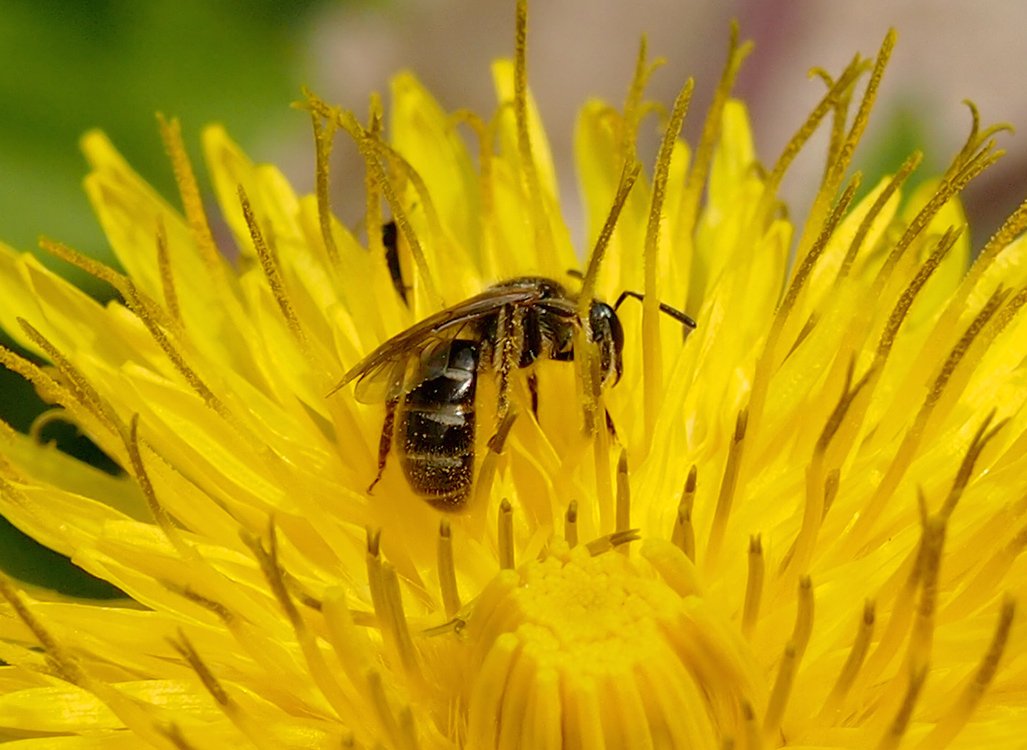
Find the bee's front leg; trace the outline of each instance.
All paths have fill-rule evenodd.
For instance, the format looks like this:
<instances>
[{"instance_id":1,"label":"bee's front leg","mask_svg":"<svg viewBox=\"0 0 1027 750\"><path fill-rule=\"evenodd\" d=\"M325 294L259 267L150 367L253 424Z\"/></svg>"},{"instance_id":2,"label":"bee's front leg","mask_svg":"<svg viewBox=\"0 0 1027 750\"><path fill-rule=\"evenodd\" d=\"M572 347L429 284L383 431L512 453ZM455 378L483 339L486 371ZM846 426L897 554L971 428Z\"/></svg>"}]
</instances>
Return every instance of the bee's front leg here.
<instances>
[{"instance_id":1,"label":"bee's front leg","mask_svg":"<svg viewBox=\"0 0 1027 750\"><path fill-rule=\"evenodd\" d=\"M366 490L370 494L383 475L389 453L392 445L396 411L398 407L399 398L393 398L385 402L386 411L379 443L377 470L376 476Z\"/></svg>"},{"instance_id":2,"label":"bee's front leg","mask_svg":"<svg viewBox=\"0 0 1027 750\"><path fill-rule=\"evenodd\" d=\"M499 357L496 366L498 384L496 426L497 431L504 422L510 409L510 379L512 371L520 361L524 335L524 308L507 306L501 309L498 317L495 353Z\"/></svg>"}]
</instances>

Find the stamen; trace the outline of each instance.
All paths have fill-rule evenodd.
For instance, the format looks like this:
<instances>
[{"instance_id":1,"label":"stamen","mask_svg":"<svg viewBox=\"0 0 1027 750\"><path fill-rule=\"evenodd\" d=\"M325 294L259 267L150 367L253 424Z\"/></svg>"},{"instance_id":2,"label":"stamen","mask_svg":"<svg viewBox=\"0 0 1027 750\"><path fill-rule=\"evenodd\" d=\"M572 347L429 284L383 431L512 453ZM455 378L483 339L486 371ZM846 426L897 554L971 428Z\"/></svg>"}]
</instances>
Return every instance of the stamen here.
<instances>
[{"instance_id":1,"label":"stamen","mask_svg":"<svg viewBox=\"0 0 1027 750\"><path fill-rule=\"evenodd\" d=\"M643 261L645 298L643 299L642 336L645 435L651 436L655 434L655 427L660 408L662 393L662 353L659 334L659 305L660 293L657 287L657 273L660 230L672 156L691 98L694 86L694 79L688 78L675 99L669 123L664 132L654 171L650 208L645 235Z\"/></svg>"},{"instance_id":2,"label":"stamen","mask_svg":"<svg viewBox=\"0 0 1027 750\"><path fill-rule=\"evenodd\" d=\"M797 613L791 641L795 648L797 656L797 660L801 660L809 641L812 629L814 614L814 601L811 580L807 574L800 578L797 602Z\"/></svg>"},{"instance_id":3,"label":"stamen","mask_svg":"<svg viewBox=\"0 0 1027 750\"><path fill-rule=\"evenodd\" d=\"M58 349L25 319L18 317L17 321L31 341L42 349L46 356L57 368L63 377L73 397L115 432L120 428L120 421L109 403L105 401L93 387Z\"/></svg>"},{"instance_id":4,"label":"stamen","mask_svg":"<svg viewBox=\"0 0 1027 750\"><path fill-rule=\"evenodd\" d=\"M516 411L509 411L498 427L495 434L488 441L486 454L482 460L477 479L474 484L474 507L479 508L485 507L490 496L500 459L504 453L506 440L517 416Z\"/></svg>"},{"instance_id":5,"label":"stamen","mask_svg":"<svg viewBox=\"0 0 1027 750\"><path fill-rule=\"evenodd\" d=\"M785 647L768 703L763 725L764 736L771 736L778 731L786 708L797 667L798 659L795 644L789 642Z\"/></svg>"},{"instance_id":6,"label":"stamen","mask_svg":"<svg viewBox=\"0 0 1027 750\"><path fill-rule=\"evenodd\" d=\"M527 98L527 68L526 64L527 40L528 4L527 0L516 0L514 74L514 116L516 129L518 154L530 204L536 243L543 248L552 242L548 232L548 220L542 200L543 193L533 156L529 128L529 118Z\"/></svg>"},{"instance_id":7,"label":"stamen","mask_svg":"<svg viewBox=\"0 0 1027 750\"><path fill-rule=\"evenodd\" d=\"M764 746L763 739L753 706L748 700L743 700L741 706L743 722L744 722L745 750L761 750Z\"/></svg>"},{"instance_id":8,"label":"stamen","mask_svg":"<svg viewBox=\"0 0 1027 750\"><path fill-rule=\"evenodd\" d=\"M50 240L44 237L39 240L38 246L47 252L63 261L75 266L92 276L110 285L127 301L130 296L134 297L140 305L146 306L149 313L162 320L164 325L170 325L171 321L167 317L164 312L154 301L138 291L133 281L126 276L62 243Z\"/></svg>"},{"instance_id":9,"label":"stamen","mask_svg":"<svg viewBox=\"0 0 1027 750\"><path fill-rule=\"evenodd\" d=\"M641 534L639 529L629 529L628 530L615 532L597 538L587 543L585 548L591 556L595 557L620 546L641 539Z\"/></svg>"},{"instance_id":10,"label":"stamen","mask_svg":"<svg viewBox=\"0 0 1027 750\"><path fill-rule=\"evenodd\" d=\"M266 243L247 196L241 183L238 187L238 195L243 213L262 269L281 313L291 333L306 355L310 356L310 345L289 297L277 258Z\"/></svg>"},{"instance_id":11,"label":"stamen","mask_svg":"<svg viewBox=\"0 0 1027 750\"><path fill-rule=\"evenodd\" d=\"M695 534L691 518L697 481L697 466L693 464L686 479L679 504L671 539L694 564L695 561Z\"/></svg>"},{"instance_id":12,"label":"stamen","mask_svg":"<svg viewBox=\"0 0 1027 750\"><path fill-rule=\"evenodd\" d=\"M384 680L380 671L375 668L369 668L366 674L366 678L372 705L382 730L392 743L398 744L399 730L395 716L390 705L385 691Z\"/></svg>"},{"instance_id":13,"label":"stamen","mask_svg":"<svg viewBox=\"0 0 1027 750\"><path fill-rule=\"evenodd\" d=\"M898 654L914 614L917 590L923 577L927 554L925 537L927 533L928 520L925 509L921 504L921 539L911 559L903 563L903 567L908 567L908 573L902 586L895 596L890 616L884 632L861 674L861 684L865 684L871 680L878 678L885 668Z\"/></svg>"},{"instance_id":14,"label":"stamen","mask_svg":"<svg viewBox=\"0 0 1027 750\"><path fill-rule=\"evenodd\" d=\"M941 719L931 732L918 744L916 750L928 750L947 746L965 726L994 677L1007 645L1015 612L1015 602L1007 598L1003 603L998 623L990 645L983 657L976 672L969 676L959 697L948 711L943 712Z\"/></svg>"},{"instance_id":15,"label":"stamen","mask_svg":"<svg viewBox=\"0 0 1027 750\"><path fill-rule=\"evenodd\" d=\"M966 297L975 286L982 275L1004 249L1008 246L1027 229L1027 199L1025 199L1003 223L999 229L987 242L970 268L959 288L956 292L948 309L955 311L961 309Z\"/></svg>"},{"instance_id":16,"label":"stamen","mask_svg":"<svg viewBox=\"0 0 1027 750\"><path fill-rule=\"evenodd\" d=\"M317 205L320 229L326 252L329 267L336 268L339 263L339 255L331 225L332 217L330 199L330 159L334 142L335 128L334 121L325 119L315 112L311 112L314 135L316 164L315 168ZM375 227L380 224L369 226L369 235Z\"/></svg>"},{"instance_id":17,"label":"stamen","mask_svg":"<svg viewBox=\"0 0 1027 750\"><path fill-rule=\"evenodd\" d=\"M857 56L846 68L838 79L825 94L803 124L786 145L774 166L767 176L760 206L755 215L755 221L762 222L772 205L781 181L791 164L814 133L823 119L834 107L836 102L854 83L865 69L861 61ZM805 254L799 256L804 262Z\"/></svg>"},{"instance_id":18,"label":"stamen","mask_svg":"<svg viewBox=\"0 0 1027 750\"><path fill-rule=\"evenodd\" d=\"M503 278L512 274L505 267L502 256L497 250L496 243L490 240L488 233L490 228L494 226L495 206L495 193L493 167L494 150L493 143L494 129L475 113L467 109L461 109L454 112L453 119L467 123L476 136L478 147L477 159L478 163L482 236L482 247L483 275L488 278Z\"/></svg>"},{"instance_id":19,"label":"stamen","mask_svg":"<svg viewBox=\"0 0 1027 750\"><path fill-rule=\"evenodd\" d=\"M738 413L733 437L726 463L711 528L708 539L706 562L707 567L715 565L727 526L738 478L738 470L748 422L748 408L743 408Z\"/></svg>"},{"instance_id":20,"label":"stamen","mask_svg":"<svg viewBox=\"0 0 1027 750\"><path fill-rule=\"evenodd\" d=\"M180 628L178 632L178 638L169 638L168 641L171 645L189 665L200 679L201 683L207 691L227 716L235 721L235 716L239 710L239 706L231 699L226 690L197 652L189 639Z\"/></svg>"},{"instance_id":21,"label":"stamen","mask_svg":"<svg viewBox=\"0 0 1027 750\"><path fill-rule=\"evenodd\" d=\"M383 568L386 600L388 604L390 623L390 629L394 631L402 663L409 678L420 678L420 669L416 651L413 644L408 622L404 610L401 591L397 574L394 566L385 561Z\"/></svg>"},{"instance_id":22,"label":"stamen","mask_svg":"<svg viewBox=\"0 0 1027 750\"><path fill-rule=\"evenodd\" d=\"M910 681L903 701L895 717L877 746L877 750L894 750L898 747L907 728L921 690L925 681L927 670L925 668L917 672L910 674Z\"/></svg>"},{"instance_id":23,"label":"stamen","mask_svg":"<svg viewBox=\"0 0 1027 750\"><path fill-rule=\"evenodd\" d=\"M369 636L367 628L359 627L352 612L348 607L344 590L339 587L332 587L326 593L323 606L323 613L327 631L327 637L338 658L339 663L344 667L352 682L358 683L373 662L376 649Z\"/></svg>"},{"instance_id":24,"label":"stamen","mask_svg":"<svg viewBox=\"0 0 1027 750\"><path fill-rule=\"evenodd\" d=\"M625 531L631 527L630 518L630 487L628 471L627 449L622 449L618 462L617 469L616 519L615 531Z\"/></svg>"},{"instance_id":25,"label":"stamen","mask_svg":"<svg viewBox=\"0 0 1027 750\"><path fill-rule=\"evenodd\" d=\"M368 170L368 220L377 219L376 227L381 225L380 212L376 198L372 202L372 197L382 193L392 213L392 217L410 252L418 272L417 279L421 284L430 302L437 310L446 306L434 282L421 244L412 226L381 161L383 154L399 159L392 151L387 148L373 132L364 129L350 113L332 108L316 97L312 97L307 101L312 110L333 121L353 138ZM408 174L417 189L419 185L423 187L423 182L416 179L412 169L407 164ZM375 249L380 247L380 238L375 237L373 232L369 232L371 239L369 243ZM426 203L425 208L433 225L438 221L437 216L433 219ZM423 194L419 192L421 200L428 200L426 187ZM406 162L396 162L401 166ZM380 250L384 258L384 249Z\"/></svg>"},{"instance_id":26,"label":"stamen","mask_svg":"<svg viewBox=\"0 0 1027 750\"><path fill-rule=\"evenodd\" d=\"M746 638L751 638L759 613L764 583L765 567L760 534L750 536L748 556L748 572L742 619L742 631Z\"/></svg>"},{"instance_id":27,"label":"stamen","mask_svg":"<svg viewBox=\"0 0 1027 750\"><path fill-rule=\"evenodd\" d=\"M403 631L407 632L404 639L409 640L409 633L402 611L402 602L393 600L398 598L398 585L394 590L389 582L387 569L391 568L381 557L380 541L381 531L368 529L366 557L369 589L377 621L393 663L407 667L409 662L413 667L412 653L404 654Z\"/></svg>"},{"instance_id":28,"label":"stamen","mask_svg":"<svg viewBox=\"0 0 1027 750\"><path fill-rule=\"evenodd\" d=\"M836 284L848 276L860 249L873 225L887 204L922 161L923 155L921 151L914 151L899 168L882 190L861 222L839 268L836 280Z\"/></svg>"},{"instance_id":29,"label":"stamen","mask_svg":"<svg viewBox=\"0 0 1027 750\"><path fill-rule=\"evenodd\" d=\"M636 162L625 164L621 175L616 195L603 227L590 254L582 280L582 286L579 298L578 316L585 322L589 319L589 308L595 297L595 290L599 268L603 259L621 212L640 172L641 166ZM519 6L524 1L519 0Z\"/></svg>"},{"instance_id":30,"label":"stamen","mask_svg":"<svg viewBox=\"0 0 1027 750\"><path fill-rule=\"evenodd\" d=\"M567 542L569 547L573 549L578 544L578 527L577 523L578 517L578 505L577 500L571 500L568 506L565 516L564 537Z\"/></svg>"},{"instance_id":31,"label":"stamen","mask_svg":"<svg viewBox=\"0 0 1027 750\"><path fill-rule=\"evenodd\" d=\"M47 655L48 661L60 678L74 685L85 687L88 681L77 661L71 653L66 652L45 626L33 614L6 574L0 572L0 595L6 600L17 616L33 635Z\"/></svg>"},{"instance_id":32,"label":"stamen","mask_svg":"<svg viewBox=\"0 0 1027 750\"><path fill-rule=\"evenodd\" d=\"M168 252L166 230L163 217L159 216L157 220L156 231L156 243L158 268L162 286L162 291L165 304L173 321L180 326L182 322L181 312L174 280L174 276Z\"/></svg>"},{"instance_id":33,"label":"stamen","mask_svg":"<svg viewBox=\"0 0 1027 750\"><path fill-rule=\"evenodd\" d=\"M514 554L512 507L508 499L504 498L501 502L498 520L498 533L497 537L500 569L513 569L515 565Z\"/></svg>"},{"instance_id":34,"label":"stamen","mask_svg":"<svg viewBox=\"0 0 1027 750\"><path fill-rule=\"evenodd\" d=\"M577 334L579 345L577 349L579 354L575 359L579 382L583 390L584 429L587 435L594 435L596 431L596 416L600 399L599 355L596 347L584 344L589 338L589 309L595 297L595 288L599 269L620 214L640 171L638 162L625 165L613 204L589 258L583 278L578 303L578 316L583 324ZM519 8L525 0L519 0Z\"/></svg>"},{"instance_id":35,"label":"stamen","mask_svg":"<svg viewBox=\"0 0 1027 750\"><path fill-rule=\"evenodd\" d=\"M953 246L963 231L951 226L938 241L934 250L915 275L897 301L881 334L875 356L875 366L879 367L887 359L899 330L917 296Z\"/></svg>"},{"instance_id":36,"label":"stamen","mask_svg":"<svg viewBox=\"0 0 1027 750\"><path fill-rule=\"evenodd\" d=\"M879 87L880 83L894 47L896 35L892 28L886 35L879 50L858 110L847 135L836 152L832 153L824 183L816 198L810 213L811 217L819 217L826 211L828 202L836 191L850 165L853 154L865 130ZM807 232L820 221L815 218L806 224ZM800 240L797 257L803 257L802 249L805 244Z\"/></svg>"},{"instance_id":37,"label":"stamen","mask_svg":"<svg viewBox=\"0 0 1027 750\"><path fill-rule=\"evenodd\" d=\"M42 431L51 424L63 422L73 426L77 426L69 417L66 409L60 407L56 407L42 412L33 419L29 427L27 434L37 445L43 445Z\"/></svg>"},{"instance_id":38,"label":"stamen","mask_svg":"<svg viewBox=\"0 0 1027 750\"><path fill-rule=\"evenodd\" d=\"M924 206L907 226L905 231L896 243L879 270L871 289L872 298L876 298L897 264L913 241L924 234L929 223L947 202L962 191L967 184L1001 157L1002 151L992 152L987 150L976 155L954 174L946 178Z\"/></svg>"},{"instance_id":39,"label":"stamen","mask_svg":"<svg viewBox=\"0 0 1027 750\"><path fill-rule=\"evenodd\" d=\"M373 150L365 150L361 145L361 138L365 135L372 140L380 139L383 128L383 116L381 98L376 94L372 94L369 103L369 120L366 134L353 119L353 129L348 132L355 142L365 163L364 187L365 191L365 222L367 227L368 247L373 256L382 259L387 263L387 259L382 235L376 230L383 225L381 199L381 188L379 182L380 172L372 167L370 160L374 158ZM335 113L335 117L325 117L330 122L335 122L338 126L344 120L349 119L348 113L340 113L334 108L330 108L331 112Z\"/></svg>"},{"instance_id":40,"label":"stamen","mask_svg":"<svg viewBox=\"0 0 1027 750\"><path fill-rule=\"evenodd\" d=\"M923 573L921 577L920 593L908 648L908 661L912 673L926 672L933 645L935 613L937 602L940 565L946 530L946 519L939 516L927 517L924 527L921 545L923 549ZM920 497L921 505L926 506L921 492Z\"/></svg>"},{"instance_id":41,"label":"stamen","mask_svg":"<svg viewBox=\"0 0 1027 750\"><path fill-rule=\"evenodd\" d=\"M843 389L839 401L830 415L815 445L812 458L806 472L804 513L801 526L794 542L782 560L778 576L783 576L791 569L802 570L806 569L815 549L820 529L830 503L838 487L839 471L835 469L825 477L824 467L827 462L827 452L844 421L850 407L861 390L870 382L875 370L869 369L856 385L852 386L854 362L850 360ZM851 447L851 440L856 426L852 425L844 448ZM832 456L831 464L840 464L845 456Z\"/></svg>"},{"instance_id":42,"label":"stamen","mask_svg":"<svg viewBox=\"0 0 1027 750\"><path fill-rule=\"evenodd\" d=\"M963 613L973 612L988 600L1020 554L1027 548L1027 525L1025 525L1004 545L986 561L972 578L962 585L961 589L952 599L942 613L946 620Z\"/></svg>"},{"instance_id":43,"label":"stamen","mask_svg":"<svg viewBox=\"0 0 1027 750\"><path fill-rule=\"evenodd\" d=\"M138 303L137 292L133 285L129 290L129 295L126 299L127 303L147 329L151 336L168 358L169 362L203 401L210 408L229 423L246 433L240 421L232 414L221 400L195 371L187 364L181 351L175 346L157 321L149 315L146 305Z\"/></svg>"},{"instance_id":44,"label":"stamen","mask_svg":"<svg viewBox=\"0 0 1027 750\"><path fill-rule=\"evenodd\" d=\"M127 435L123 431L122 436L132 467L132 473L143 494L152 515L156 523L183 559L197 562L198 557L197 553L185 543L178 531L172 519L157 498L156 493L150 480L139 449L138 431L139 415L134 413L131 418Z\"/></svg>"},{"instance_id":45,"label":"stamen","mask_svg":"<svg viewBox=\"0 0 1027 750\"><path fill-rule=\"evenodd\" d=\"M873 601L868 599L864 604L863 613L855 639L830 695L826 699L820 715L832 714L840 705L848 693L861 669L868 652L873 635L875 620L875 606Z\"/></svg>"},{"instance_id":46,"label":"stamen","mask_svg":"<svg viewBox=\"0 0 1027 750\"><path fill-rule=\"evenodd\" d=\"M772 370L776 365L776 350L780 339L800 294L827 246L837 227L852 201L862 176L857 171L825 221L818 237L795 271L787 290L774 315L762 351L758 357L750 394L748 410L755 422L762 415Z\"/></svg>"},{"instance_id":47,"label":"stamen","mask_svg":"<svg viewBox=\"0 0 1027 750\"><path fill-rule=\"evenodd\" d=\"M939 513L939 517L943 520L950 518L972 476L976 462L986 446L1010 420L1005 418L988 431L988 428L996 413L994 407L989 413L974 436L954 479L952 487Z\"/></svg>"},{"instance_id":48,"label":"stamen","mask_svg":"<svg viewBox=\"0 0 1027 750\"><path fill-rule=\"evenodd\" d=\"M195 746L190 743L185 739L180 726L173 722L166 726L157 725L156 729L178 750L195 750Z\"/></svg>"},{"instance_id":49,"label":"stamen","mask_svg":"<svg viewBox=\"0 0 1027 750\"><path fill-rule=\"evenodd\" d=\"M852 527L848 539L839 549L840 554L851 557L876 522L888 498L892 496L899 482L912 461L922 439L924 430L935 406L941 398L950 379L969 348L980 332L999 308L1007 295L1007 291L998 289L989 299L950 352L929 390L927 395L916 416L913 424L907 431L884 476Z\"/></svg>"},{"instance_id":50,"label":"stamen","mask_svg":"<svg viewBox=\"0 0 1027 750\"><path fill-rule=\"evenodd\" d=\"M623 125L621 132L622 162L626 163L635 160L637 155L637 135L638 127L644 113L642 102L645 90L652 73L664 63L658 59L652 63L648 63L648 46L646 37L643 33L640 39L639 47L631 83L625 99L623 110Z\"/></svg>"},{"instance_id":51,"label":"stamen","mask_svg":"<svg viewBox=\"0 0 1027 750\"><path fill-rule=\"evenodd\" d=\"M452 618L459 611L461 604L457 587L450 524L448 519L443 518L440 522L437 549L437 564L441 594L447 618Z\"/></svg>"},{"instance_id":52,"label":"stamen","mask_svg":"<svg viewBox=\"0 0 1027 750\"><path fill-rule=\"evenodd\" d=\"M224 265L209 225L204 208L200 190L182 139L180 123L176 117L169 120L158 114L158 121L161 134L180 194L186 219L201 257L206 263L209 269L220 278L224 275Z\"/></svg>"},{"instance_id":53,"label":"stamen","mask_svg":"<svg viewBox=\"0 0 1027 750\"><path fill-rule=\"evenodd\" d=\"M0 571L0 597L6 600L17 616L38 641L46 655L48 664L58 678L92 693L110 709L112 713L144 742L159 746L160 739L153 724L152 713L109 684L93 678L84 671L74 656L64 648L41 621L35 617L7 576Z\"/></svg>"},{"instance_id":54,"label":"stamen","mask_svg":"<svg viewBox=\"0 0 1027 750\"><path fill-rule=\"evenodd\" d=\"M401 747L405 750L418 750L419 744L417 737L417 732L412 710L408 704L401 707L399 714L399 730L401 742Z\"/></svg>"},{"instance_id":55,"label":"stamen","mask_svg":"<svg viewBox=\"0 0 1027 750\"><path fill-rule=\"evenodd\" d=\"M727 58L704 121L703 130L695 150L692 164L687 177L681 201L679 236L691 240L698 216L701 198L706 185L716 145L719 141L723 120L723 110L729 98L742 63L753 49L752 42L739 43L739 27L736 20L731 23ZM688 257L688 253L683 253L683 257Z\"/></svg>"}]
</instances>

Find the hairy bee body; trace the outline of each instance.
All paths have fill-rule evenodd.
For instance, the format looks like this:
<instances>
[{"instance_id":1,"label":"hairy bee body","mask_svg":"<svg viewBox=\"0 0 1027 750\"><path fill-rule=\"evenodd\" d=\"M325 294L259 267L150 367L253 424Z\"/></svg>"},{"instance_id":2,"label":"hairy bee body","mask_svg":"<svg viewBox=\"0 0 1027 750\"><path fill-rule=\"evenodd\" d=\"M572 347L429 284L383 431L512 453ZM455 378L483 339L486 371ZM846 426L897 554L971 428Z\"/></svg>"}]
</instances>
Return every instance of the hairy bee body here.
<instances>
[{"instance_id":1,"label":"hairy bee body","mask_svg":"<svg viewBox=\"0 0 1027 750\"><path fill-rule=\"evenodd\" d=\"M333 392L356 380L356 398L363 403L385 402L386 410L378 451L378 472L368 491L381 479L389 452L395 443L406 480L413 491L439 510L460 510L470 495L474 480L477 378L487 372L497 380L497 425L503 421L509 408L510 375L514 369L529 368L539 359L573 361L575 342L582 339L596 350L602 385L618 382L622 371L623 330L614 308L598 299L589 302L587 320L579 314L578 300L554 279L525 276L502 282L463 302L440 311L386 341L348 371ZM528 378L533 412L537 412L537 386L530 368ZM693 328L695 324L687 316L660 305Z\"/></svg>"},{"instance_id":2,"label":"hairy bee body","mask_svg":"<svg viewBox=\"0 0 1027 750\"><path fill-rule=\"evenodd\" d=\"M433 506L443 509L461 506L471 491L474 471L475 427L475 401L477 388L478 344L469 340L454 340L447 350L439 351L438 356L446 358L443 366L430 368L434 374L426 378L402 397L399 404L395 439L400 442L399 455L404 474L411 488Z\"/></svg>"}]
</instances>

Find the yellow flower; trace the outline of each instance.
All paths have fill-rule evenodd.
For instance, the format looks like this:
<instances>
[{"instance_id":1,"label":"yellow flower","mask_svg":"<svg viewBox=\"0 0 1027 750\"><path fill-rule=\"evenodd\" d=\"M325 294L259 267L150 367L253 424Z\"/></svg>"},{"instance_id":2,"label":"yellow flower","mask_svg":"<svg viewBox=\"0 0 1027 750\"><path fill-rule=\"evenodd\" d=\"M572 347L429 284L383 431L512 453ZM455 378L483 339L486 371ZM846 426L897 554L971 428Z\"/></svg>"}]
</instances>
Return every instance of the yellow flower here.
<instances>
[{"instance_id":1,"label":"yellow flower","mask_svg":"<svg viewBox=\"0 0 1027 750\"><path fill-rule=\"evenodd\" d=\"M160 747L567 748L1021 748L1027 719L1027 629L1015 609L1027 593L1027 417L1025 203L972 263L956 194L998 157L989 130L977 127L943 176L903 194L919 154L859 199L850 166L894 40L828 79L825 97L769 170L755 160L745 106L729 93L748 46L734 43L698 145L678 139L692 84L666 112L663 143L650 174L636 167L635 135L653 109L643 98L651 67L643 49L624 111L592 101L579 119L578 156L592 251L580 282L566 274L579 263L562 218L544 134L525 87L525 3L519 4L517 58L494 66L499 105L492 118L445 114L410 74L393 80L388 128L376 99L367 125L309 95L317 139L317 195L297 197L274 167L255 165L215 126L202 140L226 230L212 228L174 121L161 125L181 194L181 212L152 191L97 132L83 139L92 170L85 185L125 273L98 266L55 241L42 246L113 284L121 300L100 306L23 254L0 250L0 324L48 366L2 351L0 357L125 469L109 477L5 427L0 445L0 511L21 529L124 591L129 599L98 605L0 583L0 736L28 748ZM599 350L582 324L573 361L538 364L538 419L532 415L524 370L511 376L513 424L493 441L497 376L479 373L476 486L464 509L444 514L419 498L396 464L399 444L373 493L383 407L358 401L350 384L327 396L346 371L389 337L507 277L545 275L581 291L577 314L628 289L645 295L617 309L625 331L622 381L598 388ZM329 151L341 131L366 157L367 248L329 213ZM832 132L822 183L803 227L795 233L776 190L791 161L818 126ZM397 223L399 275L394 279L378 229L390 217ZM658 307L661 300L697 318L690 337Z\"/></svg>"}]
</instances>

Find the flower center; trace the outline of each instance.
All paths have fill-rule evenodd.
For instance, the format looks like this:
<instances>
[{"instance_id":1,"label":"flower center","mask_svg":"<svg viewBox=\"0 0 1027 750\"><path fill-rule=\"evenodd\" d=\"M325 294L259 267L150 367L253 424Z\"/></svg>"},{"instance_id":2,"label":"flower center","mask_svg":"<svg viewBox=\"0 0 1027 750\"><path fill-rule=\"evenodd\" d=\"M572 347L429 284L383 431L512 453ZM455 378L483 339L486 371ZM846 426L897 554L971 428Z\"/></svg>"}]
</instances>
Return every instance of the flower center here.
<instances>
[{"instance_id":1,"label":"flower center","mask_svg":"<svg viewBox=\"0 0 1027 750\"><path fill-rule=\"evenodd\" d=\"M743 677L745 660L727 625L711 615L701 598L681 588L688 575L679 575L689 561L673 547L647 543L641 560L613 551L593 557L586 548L558 549L542 560L500 573L484 590L467 627L471 650L467 687L469 747L712 747L733 734L749 704L751 682Z\"/></svg>"}]
</instances>

